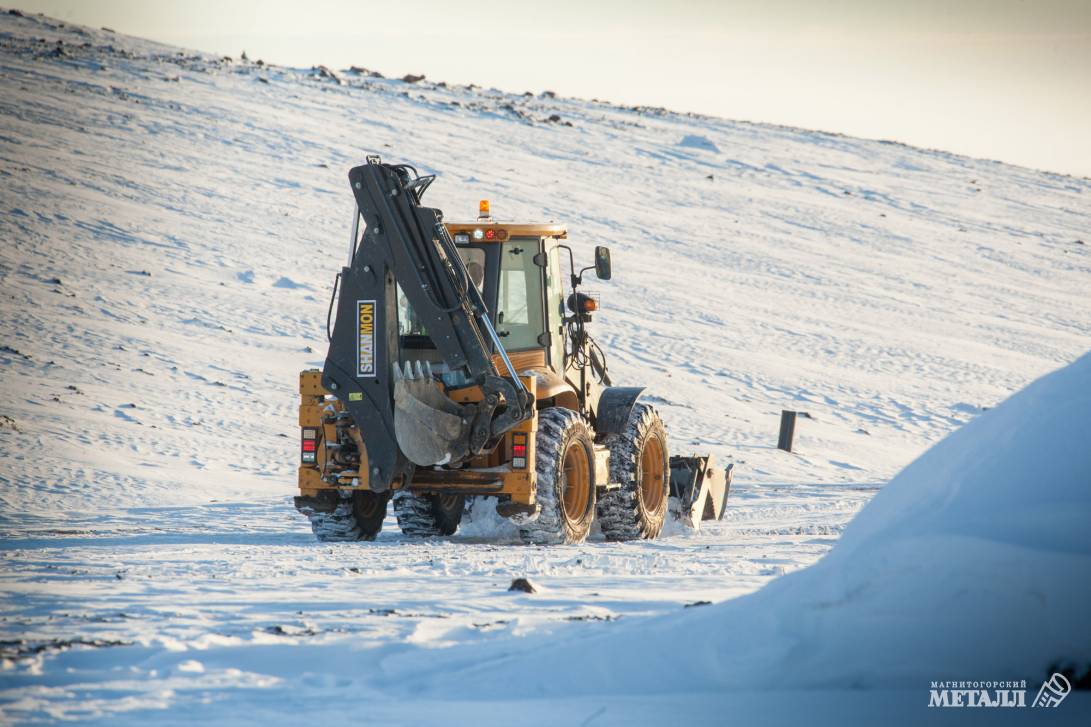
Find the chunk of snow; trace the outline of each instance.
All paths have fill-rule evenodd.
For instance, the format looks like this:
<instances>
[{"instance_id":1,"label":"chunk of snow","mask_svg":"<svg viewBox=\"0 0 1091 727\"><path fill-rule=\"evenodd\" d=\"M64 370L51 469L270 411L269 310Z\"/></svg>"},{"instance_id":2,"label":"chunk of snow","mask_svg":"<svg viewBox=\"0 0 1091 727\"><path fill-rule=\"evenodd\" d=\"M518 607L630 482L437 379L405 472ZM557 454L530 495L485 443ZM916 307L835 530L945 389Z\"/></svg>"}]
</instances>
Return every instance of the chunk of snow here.
<instances>
[{"instance_id":1,"label":"chunk of snow","mask_svg":"<svg viewBox=\"0 0 1091 727\"><path fill-rule=\"evenodd\" d=\"M471 500L464 515L459 527L459 534L465 537L480 538L497 542L518 542L518 528L512 521L499 515L495 509L497 502L495 498L489 497L476 497Z\"/></svg>"},{"instance_id":2,"label":"chunk of snow","mask_svg":"<svg viewBox=\"0 0 1091 727\"><path fill-rule=\"evenodd\" d=\"M706 137L699 135L686 135L679 143L680 147L693 148L718 153L719 151L718 147Z\"/></svg>"}]
</instances>

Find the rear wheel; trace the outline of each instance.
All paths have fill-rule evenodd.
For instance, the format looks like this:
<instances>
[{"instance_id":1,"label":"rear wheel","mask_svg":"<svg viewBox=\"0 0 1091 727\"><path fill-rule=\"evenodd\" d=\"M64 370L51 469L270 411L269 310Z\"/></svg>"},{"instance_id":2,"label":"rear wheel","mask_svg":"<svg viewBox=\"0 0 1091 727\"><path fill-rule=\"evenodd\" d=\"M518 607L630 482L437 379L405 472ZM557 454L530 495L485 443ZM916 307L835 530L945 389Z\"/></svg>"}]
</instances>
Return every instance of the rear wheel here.
<instances>
[{"instance_id":1,"label":"rear wheel","mask_svg":"<svg viewBox=\"0 0 1091 727\"><path fill-rule=\"evenodd\" d=\"M619 435L611 435L607 441L610 451L611 482L620 483L620 488L610 491L599 500L597 509L601 530L608 540L628 540L657 537L662 529L666 515L669 491L669 456L665 426L655 408L646 404L637 404L632 410L625 431Z\"/></svg>"},{"instance_id":2,"label":"rear wheel","mask_svg":"<svg viewBox=\"0 0 1091 727\"><path fill-rule=\"evenodd\" d=\"M313 496L300 496L295 498L295 505L300 512L307 516L317 540L324 542L336 542L366 540L374 540L381 530L390 494L367 491L344 492L333 490L324 490Z\"/></svg>"},{"instance_id":3,"label":"rear wheel","mask_svg":"<svg viewBox=\"0 0 1091 727\"><path fill-rule=\"evenodd\" d=\"M520 535L525 543L544 544L579 543L586 539L594 516L595 502L593 439L587 423L577 412L559 406L538 411L538 429L536 437L536 462L538 515L535 520L520 523Z\"/></svg>"},{"instance_id":4,"label":"rear wheel","mask_svg":"<svg viewBox=\"0 0 1091 727\"><path fill-rule=\"evenodd\" d=\"M411 537L424 537L447 536L454 534L459 526L465 506L465 496L454 494L416 494L406 489L396 491L393 497L393 505L399 526L403 533Z\"/></svg>"}]
</instances>

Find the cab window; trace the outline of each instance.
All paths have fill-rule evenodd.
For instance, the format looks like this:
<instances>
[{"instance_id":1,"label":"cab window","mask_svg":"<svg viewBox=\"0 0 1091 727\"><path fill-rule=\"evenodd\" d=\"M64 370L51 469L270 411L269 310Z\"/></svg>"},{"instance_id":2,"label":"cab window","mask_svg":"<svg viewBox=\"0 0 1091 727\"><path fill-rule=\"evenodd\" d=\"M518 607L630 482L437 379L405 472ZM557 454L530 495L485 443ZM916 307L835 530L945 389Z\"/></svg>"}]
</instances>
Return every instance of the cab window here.
<instances>
[{"instance_id":1,"label":"cab window","mask_svg":"<svg viewBox=\"0 0 1091 727\"><path fill-rule=\"evenodd\" d=\"M537 240L515 240L503 244L501 255L496 324L497 331L505 348L509 350L517 350L540 347L539 336L544 332L542 280L541 270L534 262L534 257L538 250Z\"/></svg>"},{"instance_id":2,"label":"cab window","mask_svg":"<svg viewBox=\"0 0 1091 727\"><path fill-rule=\"evenodd\" d=\"M563 322L565 315L565 311L562 268L560 250L554 241L548 248L548 261L546 286L547 324L550 328L551 338L550 363L557 372L563 371L564 365L564 337Z\"/></svg>"},{"instance_id":3,"label":"cab window","mask_svg":"<svg viewBox=\"0 0 1091 727\"><path fill-rule=\"evenodd\" d=\"M400 285L397 285L398 314L399 336L427 337L428 333L423 324L412 308ZM486 255L484 250L476 248L469 248L461 247L458 251L470 277L479 290L483 289L485 273Z\"/></svg>"}]
</instances>

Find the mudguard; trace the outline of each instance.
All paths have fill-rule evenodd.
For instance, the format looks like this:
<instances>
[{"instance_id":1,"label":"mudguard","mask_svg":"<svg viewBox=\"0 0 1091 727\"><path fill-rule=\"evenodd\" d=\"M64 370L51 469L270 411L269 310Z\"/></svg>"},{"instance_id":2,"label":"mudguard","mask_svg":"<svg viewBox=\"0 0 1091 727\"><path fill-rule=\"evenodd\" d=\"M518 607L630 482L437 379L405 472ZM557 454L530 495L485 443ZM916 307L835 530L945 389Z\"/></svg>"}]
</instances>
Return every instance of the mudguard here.
<instances>
[{"instance_id":1,"label":"mudguard","mask_svg":"<svg viewBox=\"0 0 1091 727\"><path fill-rule=\"evenodd\" d=\"M597 436L602 436L608 434L623 434L628 423L630 414L646 387L610 387L601 392L595 413L595 431Z\"/></svg>"}]
</instances>

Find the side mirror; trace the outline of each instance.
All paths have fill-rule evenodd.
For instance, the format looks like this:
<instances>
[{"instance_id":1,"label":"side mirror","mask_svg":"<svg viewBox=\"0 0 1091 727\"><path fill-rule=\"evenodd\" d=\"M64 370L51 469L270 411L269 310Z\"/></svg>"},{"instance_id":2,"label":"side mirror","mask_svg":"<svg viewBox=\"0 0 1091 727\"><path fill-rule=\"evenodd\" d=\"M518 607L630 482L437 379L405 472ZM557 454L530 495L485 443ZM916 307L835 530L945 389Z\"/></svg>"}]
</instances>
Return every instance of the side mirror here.
<instances>
[{"instance_id":1,"label":"side mirror","mask_svg":"<svg viewBox=\"0 0 1091 727\"><path fill-rule=\"evenodd\" d=\"M609 248L602 246L596 246L595 251L595 262L594 266L597 278L603 280L611 280L611 261Z\"/></svg>"}]
</instances>

